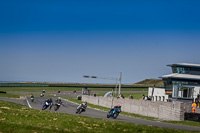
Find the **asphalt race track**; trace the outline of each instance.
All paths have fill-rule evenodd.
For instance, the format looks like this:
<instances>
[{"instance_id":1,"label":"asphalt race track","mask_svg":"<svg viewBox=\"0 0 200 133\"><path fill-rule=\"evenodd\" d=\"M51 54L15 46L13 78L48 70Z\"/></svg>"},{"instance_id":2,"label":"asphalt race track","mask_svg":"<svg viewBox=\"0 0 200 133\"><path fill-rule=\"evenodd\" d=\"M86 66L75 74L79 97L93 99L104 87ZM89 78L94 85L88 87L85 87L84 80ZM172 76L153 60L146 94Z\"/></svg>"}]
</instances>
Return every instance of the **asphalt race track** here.
<instances>
[{"instance_id":1,"label":"asphalt race track","mask_svg":"<svg viewBox=\"0 0 200 133\"><path fill-rule=\"evenodd\" d=\"M95 118L101 118L107 120L112 120L129 122L137 124L142 124L152 126L163 127L177 129L185 130L200 131L200 127L196 127L179 125L166 123L153 121L147 120L131 117L120 115L116 118L118 119L108 118L106 117L107 113L107 112L102 111L94 109L88 107L86 110L86 112L82 112L81 114L76 114L76 107L79 105L66 100L62 100L63 104L63 106L61 105L57 112L61 113L65 113L75 115L81 115L90 117ZM42 110L42 106L47 97L35 97L35 98L34 102L31 102L30 97L26 97L26 99L22 99L6 98L0 98L0 100L2 100L17 103L29 106L30 107L35 109ZM49 111L55 112L54 109L54 107L52 107L51 111L48 107L46 110L43 111ZM57 99L53 98L52 97L53 101Z\"/></svg>"}]
</instances>

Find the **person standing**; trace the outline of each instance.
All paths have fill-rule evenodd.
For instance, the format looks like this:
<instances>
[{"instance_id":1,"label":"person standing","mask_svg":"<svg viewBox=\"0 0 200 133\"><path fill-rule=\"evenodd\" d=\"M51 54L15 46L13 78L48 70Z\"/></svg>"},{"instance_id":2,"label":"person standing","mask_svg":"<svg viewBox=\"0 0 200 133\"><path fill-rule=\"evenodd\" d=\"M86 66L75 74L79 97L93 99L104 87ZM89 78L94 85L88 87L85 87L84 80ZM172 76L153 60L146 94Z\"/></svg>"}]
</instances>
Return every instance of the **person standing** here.
<instances>
[{"instance_id":1,"label":"person standing","mask_svg":"<svg viewBox=\"0 0 200 133\"><path fill-rule=\"evenodd\" d=\"M196 113L195 112L197 105L195 102L192 104L192 113Z\"/></svg>"}]
</instances>

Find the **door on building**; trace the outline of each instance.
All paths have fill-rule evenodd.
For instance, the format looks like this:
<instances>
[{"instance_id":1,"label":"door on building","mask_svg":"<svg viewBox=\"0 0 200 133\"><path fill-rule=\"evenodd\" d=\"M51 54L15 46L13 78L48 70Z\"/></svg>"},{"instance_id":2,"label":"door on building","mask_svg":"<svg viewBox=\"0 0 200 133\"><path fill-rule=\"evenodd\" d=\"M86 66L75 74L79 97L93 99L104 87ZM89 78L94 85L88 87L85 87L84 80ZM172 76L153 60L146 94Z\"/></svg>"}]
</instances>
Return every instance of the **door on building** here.
<instances>
[{"instance_id":1,"label":"door on building","mask_svg":"<svg viewBox=\"0 0 200 133\"><path fill-rule=\"evenodd\" d=\"M194 87L183 87L182 90L182 96L185 98L193 98L193 93Z\"/></svg>"}]
</instances>

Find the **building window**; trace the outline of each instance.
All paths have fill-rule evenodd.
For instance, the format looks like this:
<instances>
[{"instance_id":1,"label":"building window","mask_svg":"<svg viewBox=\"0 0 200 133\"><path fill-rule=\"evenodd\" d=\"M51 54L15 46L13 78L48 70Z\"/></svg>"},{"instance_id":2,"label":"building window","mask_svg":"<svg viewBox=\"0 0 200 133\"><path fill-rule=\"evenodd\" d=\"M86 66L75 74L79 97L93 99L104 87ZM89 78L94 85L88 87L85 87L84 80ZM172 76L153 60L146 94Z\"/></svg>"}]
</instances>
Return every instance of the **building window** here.
<instances>
[{"instance_id":1,"label":"building window","mask_svg":"<svg viewBox=\"0 0 200 133\"><path fill-rule=\"evenodd\" d=\"M175 73L189 74L191 70L190 68L184 67L172 67L172 72Z\"/></svg>"},{"instance_id":2,"label":"building window","mask_svg":"<svg viewBox=\"0 0 200 133\"><path fill-rule=\"evenodd\" d=\"M173 89L173 97L188 98L193 98L193 89L195 88L191 87L178 86L174 86Z\"/></svg>"}]
</instances>

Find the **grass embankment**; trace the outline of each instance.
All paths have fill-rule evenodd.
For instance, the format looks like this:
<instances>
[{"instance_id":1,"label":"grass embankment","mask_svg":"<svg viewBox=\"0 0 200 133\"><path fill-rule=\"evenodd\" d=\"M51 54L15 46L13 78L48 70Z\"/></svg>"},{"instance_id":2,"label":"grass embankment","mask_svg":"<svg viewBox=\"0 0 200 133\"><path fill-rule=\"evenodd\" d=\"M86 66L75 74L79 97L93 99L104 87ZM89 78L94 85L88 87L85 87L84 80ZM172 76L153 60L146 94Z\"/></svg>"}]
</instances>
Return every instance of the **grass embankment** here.
<instances>
[{"instance_id":1,"label":"grass embankment","mask_svg":"<svg viewBox=\"0 0 200 133\"><path fill-rule=\"evenodd\" d=\"M47 133L64 132L89 132L93 133L100 132L112 132L116 133L127 132L150 132L159 133L163 132L168 133L174 132L181 133L189 133L192 131L187 131L170 129L154 127L143 125L136 125L131 123L123 122L111 121L99 119L90 118L77 115L71 115L51 112L31 109L25 106L13 103L8 102L0 101L0 132L5 133L9 133L16 132L14 133L41 132Z\"/></svg>"},{"instance_id":2,"label":"grass embankment","mask_svg":"<svg viewBox=\"0 0 200 133\"><path fill-rule=\"evenodd\" d=\"M151 86L155 86L154 85L158 87L164 87L164 83L163 80L159 79L145 79L145 80L135 83L132 85L139 86L149 86L147 87Z\"/></svg>"}]
</instances>

